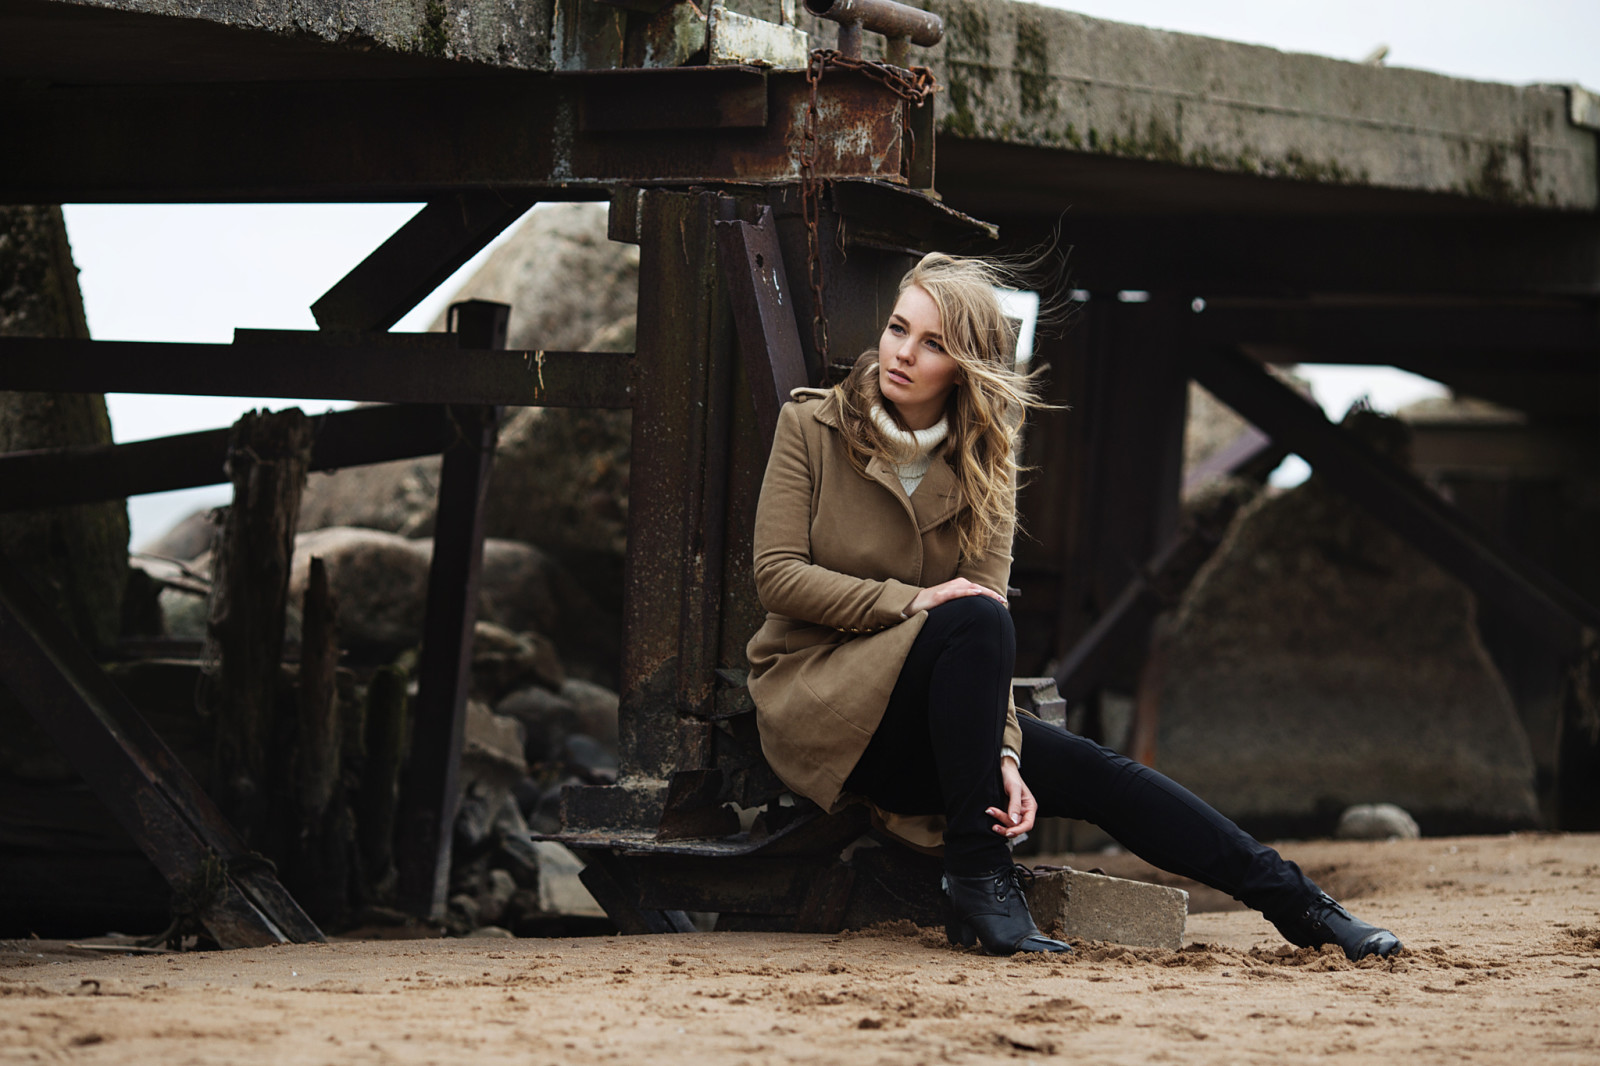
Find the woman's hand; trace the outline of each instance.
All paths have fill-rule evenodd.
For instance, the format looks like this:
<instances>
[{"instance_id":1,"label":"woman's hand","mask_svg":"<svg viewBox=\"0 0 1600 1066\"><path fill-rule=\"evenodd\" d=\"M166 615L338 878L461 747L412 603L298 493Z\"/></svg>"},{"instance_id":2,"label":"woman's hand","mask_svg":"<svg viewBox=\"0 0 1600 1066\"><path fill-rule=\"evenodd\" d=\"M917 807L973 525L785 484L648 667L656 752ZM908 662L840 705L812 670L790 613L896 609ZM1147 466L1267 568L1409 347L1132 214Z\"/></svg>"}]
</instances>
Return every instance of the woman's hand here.
<instances>
[{"instance_id":1,"label":"woman's hand","mask_svg":"<svg viewBox=\"0 0 1600 1066\"><path fill-rule=\"evenodd\" d=\"M1031 831L1035 823L1037 808L1036 801L1021 775L1016 763L1011 758L1001 758L1001 776L1008 803L1007 811L992 807L985 811L999 823L992 827L996 833L1008 839L1014 838Z\"/></svg>"},{"instance_id":2,"label":"woman's hand","mask_svg":"<svg viewBox=\"0 0 1600 1066\"><path fill-rule=\"evenodd\" d=\"M1004 597L991 589L961 577L957 577L941 584L921 589L905 611L907 618L920 611L925 611L951 600L969 596L980 595L986 596L1004 605L1006 601Z\"/></svg>"}]
</instances>

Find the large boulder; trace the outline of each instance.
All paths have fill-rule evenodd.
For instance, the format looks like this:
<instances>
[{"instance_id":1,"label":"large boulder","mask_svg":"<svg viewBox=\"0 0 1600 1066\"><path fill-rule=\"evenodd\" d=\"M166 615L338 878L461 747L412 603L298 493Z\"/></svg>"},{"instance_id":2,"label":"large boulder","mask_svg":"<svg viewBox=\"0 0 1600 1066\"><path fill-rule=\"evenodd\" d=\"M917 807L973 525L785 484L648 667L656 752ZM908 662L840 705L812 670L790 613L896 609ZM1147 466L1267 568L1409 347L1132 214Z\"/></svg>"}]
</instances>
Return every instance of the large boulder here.
<instances>
[{"instance_id":1,"label":"large boulder","mask_svg":"<svg viewBox=\"0 0 1600 1066\"><path fill-rule=\"evenodd\" d=\"M1479 640L1470 591L1316 477L1291 491L1259 498L1239 513L1223 542L1191 586L1167 632L1158 746L1159 767L1231 816L1260 832L1330 832L1341 810L1358 803L1394 802L1413 812L1426 832L1482 831L1535 825L1538 819L1529 746L1505 686ZM1357 428L1403 459L1403 430L1392 420L1368 414L1357 416Z\"/></svg>"},{"instance_id":2,"label":"large boulder","mask_svg":"<svg viewBox=\"0 0 1600 1066\"><path fill-rule=\"evenodd\" d=\"M608 206L594 203L559 203L538 207L453 296L454 300L480 299L511 305L507 347L513 349L575 350L605 327L622 318L631 318L636 312L639 259L638 247L608 240ZM446 329L444 313L432 324L435 332Z\"/></svg>"},{"instance_id":3,"label":"large boulder","mask_svg":"<svg viewBox=\"0 0 1600 1066\"><path fill-rule=\"evenodd\" d=\"M290 577L290 603L301 602L312 557L321 557L326 563L331 590L339 605L341 644L359 653L382 657L417 644L421 638L433 541L415 540L375 530L338 527L297 535ZM491 538L485 542L478 608L478 618L510 631L546 634L554 641L564 663L581 672L615 661L616 641L604 623L605 615L559 565L534 546ZM204 570L203 559L194 568Z\"/></svg>"},{"instance_id":4,"label":"large boulder","mask_svg":"<svg viewBox=\"0 0 1600 1066\"><path fill-rule=\"evenodd\" d=\"M120 636L129 529L125 503L117 501L0 515L0 552L31 578L47 605L90 647L106 648ZM85 338L89 335L62 212L56 206L0 206L0 336ZM112 443L112 431L103 395L86 393L0 392L0 452Z\"/></svg>"}]
</instances>

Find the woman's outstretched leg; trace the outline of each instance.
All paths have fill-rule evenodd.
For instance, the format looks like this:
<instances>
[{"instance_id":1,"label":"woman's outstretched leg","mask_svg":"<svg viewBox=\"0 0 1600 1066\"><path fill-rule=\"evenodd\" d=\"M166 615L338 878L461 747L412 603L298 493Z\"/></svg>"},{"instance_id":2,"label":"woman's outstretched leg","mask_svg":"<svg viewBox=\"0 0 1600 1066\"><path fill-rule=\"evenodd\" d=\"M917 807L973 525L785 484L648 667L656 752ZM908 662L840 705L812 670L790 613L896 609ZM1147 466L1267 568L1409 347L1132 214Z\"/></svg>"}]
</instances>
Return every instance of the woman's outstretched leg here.
<instances>
[{"instance_id":1,"label":"woman's outstretched leg","mask_svg":"<svg viewBox=\"0 0 1600 1066\"><path fill-rule=\"evenodd\" d=\"M1024 717L1023 773L1043 815L1077 818L1098 825L1135 854L1155 865L1225 892L1268 917L1290 941L1306 947L1335 941L1353 958L1367 953L1390 954L1401 946L1393 935L1352 918L1294 864L1248 834L1188 790L1158 772L1105 747L1054 726Z\"/></svg>"}]
</instances>

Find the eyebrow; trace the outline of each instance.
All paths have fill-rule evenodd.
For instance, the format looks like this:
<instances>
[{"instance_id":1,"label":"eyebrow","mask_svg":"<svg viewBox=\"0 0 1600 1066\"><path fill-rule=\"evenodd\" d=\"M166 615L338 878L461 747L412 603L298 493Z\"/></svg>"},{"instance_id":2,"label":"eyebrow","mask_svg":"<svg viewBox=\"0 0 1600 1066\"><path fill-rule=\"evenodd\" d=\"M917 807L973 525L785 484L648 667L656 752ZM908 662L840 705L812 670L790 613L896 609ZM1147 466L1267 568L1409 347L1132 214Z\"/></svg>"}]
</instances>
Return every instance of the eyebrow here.
<instances>
[{"instance_id":1,"label":"eyebrow","mask_svg":"<svg viewBox=\"0 0 1600 1066\"><path fill-rule=\"evenodd\" d=\"M908 320L902 315L897 312L891 312L890 322L898 322L904 326L909 326ZM927 333L927 337L940 343L943 343L942 333L937 331Z\"/></svg>"}]
</instances>

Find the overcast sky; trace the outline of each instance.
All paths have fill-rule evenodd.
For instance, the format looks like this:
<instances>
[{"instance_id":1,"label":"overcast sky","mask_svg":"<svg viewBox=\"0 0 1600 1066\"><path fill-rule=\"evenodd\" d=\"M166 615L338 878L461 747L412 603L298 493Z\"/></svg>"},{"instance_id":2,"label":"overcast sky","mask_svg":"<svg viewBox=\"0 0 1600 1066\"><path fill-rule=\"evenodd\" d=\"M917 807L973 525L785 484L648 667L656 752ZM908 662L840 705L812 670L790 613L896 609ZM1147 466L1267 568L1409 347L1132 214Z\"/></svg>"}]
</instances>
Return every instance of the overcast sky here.
<instances>
[{"instance_id":1,"label":"overcast sky","mask_svg":"<svg viewBox=\"0 0 1600 1066\"><path fill-rule=\"evenodd\" d=\"M416 211L417 204L354 205L67 205L65 210L92 335L100 339L229 342L234 327L315 329L308 305ZM1483 80L1513 83L1578 83L1600 91L1600 0L1525 0L1517 4L1461 0L1446 4L1422 0L1212 0L1079 0L1048 4L1098 17L1354 60L1363 59L1381 44L1389 47L1388 63ZM109 398L116 438L125 441L226 425L251 406L284 406L265 398L158 397L114 395ZM1314 379L1323 405L1336 415L1361 394L1370 392L1377 406L1390 410L1427 392L1430 384L1396 373L1332 368ZM137 547L190 509L226 502L226 490L212 488L129 501ZM482 255L397 326L399 330L424 330ZM310 413L332 405L300 402Z\"/></svg>"}]
</instances>

